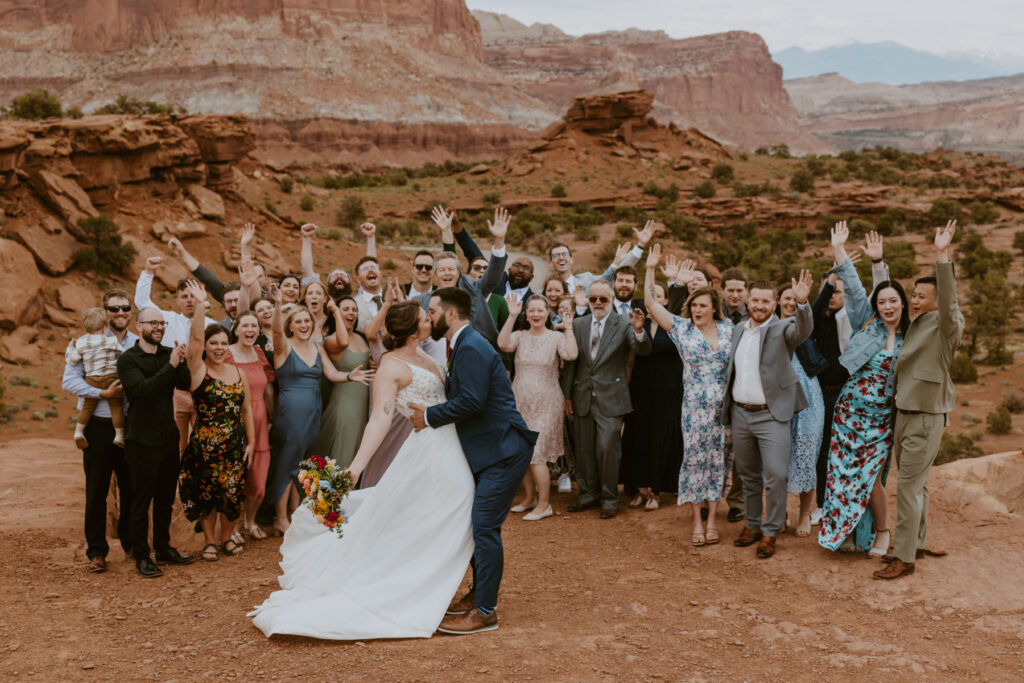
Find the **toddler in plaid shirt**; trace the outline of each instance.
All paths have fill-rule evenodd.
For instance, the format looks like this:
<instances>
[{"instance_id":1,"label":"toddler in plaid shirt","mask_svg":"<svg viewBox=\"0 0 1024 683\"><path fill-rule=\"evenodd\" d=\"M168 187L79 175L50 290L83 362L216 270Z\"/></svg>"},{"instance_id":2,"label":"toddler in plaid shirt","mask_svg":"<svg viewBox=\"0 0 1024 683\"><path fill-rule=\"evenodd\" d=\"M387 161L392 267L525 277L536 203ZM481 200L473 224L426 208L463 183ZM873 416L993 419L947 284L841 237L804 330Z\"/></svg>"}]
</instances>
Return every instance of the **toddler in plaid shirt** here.
<instances>
[{"instance_id":1,"label":"toddler in plaid shirt","mask_svg":"<svg viewBox=\"0 0 1024 683\"><path fill-rule=\"evenodd\" d=\"M89 308L83 315L83 325L87 333L68 346L66 353L66 362L70 365L84 364L85 380L90 386L100 389L106 389L118 379L116 361L122 351L115 336L106 334L107 317L103 308ZM83 449L89 446L84 434L84 430L92 415L100 399L96 398L83 398L81 409L77 418L74 439L77 447ZM111 420L115 430L114 445L124 448L124 419L123 402L121 398L107 398L107 402L110 408Z\"/></svg>"}]
</instances>

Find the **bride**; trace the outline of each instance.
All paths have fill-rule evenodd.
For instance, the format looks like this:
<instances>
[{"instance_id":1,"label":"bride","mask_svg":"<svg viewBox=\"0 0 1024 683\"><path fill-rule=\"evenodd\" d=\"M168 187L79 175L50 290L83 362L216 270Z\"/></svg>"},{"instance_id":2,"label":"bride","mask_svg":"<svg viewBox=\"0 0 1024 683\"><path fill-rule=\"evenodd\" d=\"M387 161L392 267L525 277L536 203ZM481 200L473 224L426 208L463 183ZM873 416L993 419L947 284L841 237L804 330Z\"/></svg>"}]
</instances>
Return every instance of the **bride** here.
<instances>
[{"instance_id":1,"label":"bride","mask_svg":"<svg viewBox=\"0 0 1024 683\"><path fill-rule=\"evenodd\" d=\"M429 637L435 632L461 582L473 551L471 512L474 496L474 480L453 425L411 433L376 487L351 492L345 503L346 521L341 539L316 521L306 506L299 507L282 542L280 589L248 615L265 635L290 634L336 640ZM396 410L409 417L409 402L430 406L446 400L441 368L418 347L431 333L430 319L417 301L407 301L394 305L387 314L385 347L390 351L382 357L374 383L372 413L350 471L356 481L386 434Z\"/></svg>"}]
</instances>

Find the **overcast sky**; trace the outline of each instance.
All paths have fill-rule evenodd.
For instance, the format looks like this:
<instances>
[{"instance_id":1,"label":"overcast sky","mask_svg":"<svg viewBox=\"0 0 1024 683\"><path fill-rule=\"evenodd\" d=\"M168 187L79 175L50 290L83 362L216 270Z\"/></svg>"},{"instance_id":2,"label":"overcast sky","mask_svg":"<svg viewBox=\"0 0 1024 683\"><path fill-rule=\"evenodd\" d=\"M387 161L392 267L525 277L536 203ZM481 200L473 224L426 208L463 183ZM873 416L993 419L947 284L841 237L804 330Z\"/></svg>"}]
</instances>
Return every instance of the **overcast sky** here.
<instances>
[{"instance_id":1,"label":"overcast sky","mask_svg":"<svg viewBox=\"0 0 1024 683\"><path fill-rule=\"evenodd\" d=\"M948 0L865 0L838 2L834 0L719 0L713 3L688 0L467 0L468 7L503 13L527 24L535 22L550 23L573 35L626 28L660 29L677 38L734 30L744 30L759 33L773 51L793 46L814 49L854 41L864 42L891 41L936 53L978 51L1024 56L1024 0L971 0L967 2Z\"/></svg>"}]
</instances>

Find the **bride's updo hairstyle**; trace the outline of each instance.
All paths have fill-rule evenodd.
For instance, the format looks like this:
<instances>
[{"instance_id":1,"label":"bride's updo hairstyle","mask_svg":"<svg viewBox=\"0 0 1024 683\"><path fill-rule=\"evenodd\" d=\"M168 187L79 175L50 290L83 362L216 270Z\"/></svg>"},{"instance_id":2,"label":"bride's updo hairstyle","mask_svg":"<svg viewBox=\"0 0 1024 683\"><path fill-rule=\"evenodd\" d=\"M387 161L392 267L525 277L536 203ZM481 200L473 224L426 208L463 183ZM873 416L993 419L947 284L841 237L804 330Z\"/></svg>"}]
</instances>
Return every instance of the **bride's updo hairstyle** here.
<instances>
[{"instance_id":1,"label":"bride's updo hairstyle","mask_svg":"<svg viewBox=\"0 0 1024 683\"><path fill-rule=\"evenodd\" d=\"M384 348L390 351L404 346L408 339L418 334L422 309L420 302L412 300L408 300L393 305L386 314L384 323L386 331L383 341Z\"/></svg>"}]
</instances>

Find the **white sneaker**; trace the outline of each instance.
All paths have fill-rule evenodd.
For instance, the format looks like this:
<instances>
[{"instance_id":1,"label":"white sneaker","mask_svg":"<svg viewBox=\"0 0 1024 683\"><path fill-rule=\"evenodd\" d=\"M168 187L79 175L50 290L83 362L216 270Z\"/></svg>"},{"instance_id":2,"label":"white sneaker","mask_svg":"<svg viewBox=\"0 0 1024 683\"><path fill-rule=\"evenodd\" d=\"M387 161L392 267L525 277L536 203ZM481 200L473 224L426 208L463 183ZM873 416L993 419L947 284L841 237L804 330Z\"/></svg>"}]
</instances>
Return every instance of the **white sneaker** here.
<instances>
[{"instance_id":1,"label":"white sneaker","mask_svg":"<svg viewBox=\"0 0 1024 683\"><path fill-rule=\"evenodd\" d=\"M815 526L820 524L823 514L822 508L816 508L811 515L810 520L811 525Z\"/></svg>"},{"instance_id":2,"label":"white sneaker","mask_svg":"<svg viewBox=\"0 0 1024 683\"><path fill-rule=\"evenodd\" d=\"M524 515L523 519L527 521L537 521L553 515L552 507L549 505L542 511L540 511L536 508L528 514Z\"/></svg>"},{"instance_id":3,"label":"white sneaker","mask_svg":"<svg viewBox=\"0 0 1024 683\"><path fill-rule=\"evenodd\" d=\"M559 493L571 493L572 489L571 479L567 473L562 473L558 479L558 485L557 489Z\"/></svg>"}]
</instances>

